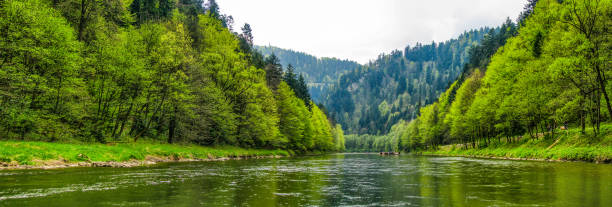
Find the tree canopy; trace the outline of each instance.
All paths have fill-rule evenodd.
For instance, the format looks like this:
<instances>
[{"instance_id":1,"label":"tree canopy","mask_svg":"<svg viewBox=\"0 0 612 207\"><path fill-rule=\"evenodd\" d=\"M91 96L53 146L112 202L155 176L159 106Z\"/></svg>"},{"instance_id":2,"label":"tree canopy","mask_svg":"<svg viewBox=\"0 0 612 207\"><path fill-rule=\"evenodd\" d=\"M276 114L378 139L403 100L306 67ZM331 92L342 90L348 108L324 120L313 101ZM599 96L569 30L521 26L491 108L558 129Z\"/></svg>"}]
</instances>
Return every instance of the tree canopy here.
<instances>
[{"instance_id":1,"label":"tree canopy","mask_svg":"<svg viewBox=\"0 0 612 207\"><path fill-rule=\"evenodd\" d=\"M244 25L240 34L232 31L232 17L221 13L215 1L209 1L204 7L201 0L164 0L154 1L136 0L127 5L121 0L99 1L95 0L73 1L32 0L28 1L8 1L0 4L0 24L2 37L0 43L0 138L47 141L108 142L147 140L171 143L194 143L202 145L230 145L253 148L285 149L300 153L312 151L334 151L343 149L341 129L326 118L326 114L311 102L304 78L284 72L278 60L271 57L266 59L252 48L253 38L249 24Z\"/></svg>"},{"instance_id":2,"label":"tree canopy","mask_svg":"<svg viewBox=\"0 0 612 207\"><path fill-rule=\"evenodd\" d=\"M353 136L347 136L347 150L381 150L380 145L362 144L368 140L372 143L382 140L392 140L396 137L400 138L399 147L404 150L432 149L444 144L458 144L465 148L476 148L499 143L502 139L510 143L526 138L536 139L554 137L557 127L578 127L585 135L587 125L591 125L593 130L591 134L598 137L600 123L611 120L612 110L609 105L609 85L610 67L605 65L610 57L610 44L606 27L612 22L609 14L611 10L612 2L605 0L573 1L542 0L540 1L529 1L519 19L520 27L508 20L498 29L489 31L476 47L469 49L470 56L457 80L434 101L428 102L418 110L416 118L404 123L403 132L394 134L393 130L382 138L375 137L353 140ZM394 142L382 141L394 147Z\"/></svg>"}]
</instances>

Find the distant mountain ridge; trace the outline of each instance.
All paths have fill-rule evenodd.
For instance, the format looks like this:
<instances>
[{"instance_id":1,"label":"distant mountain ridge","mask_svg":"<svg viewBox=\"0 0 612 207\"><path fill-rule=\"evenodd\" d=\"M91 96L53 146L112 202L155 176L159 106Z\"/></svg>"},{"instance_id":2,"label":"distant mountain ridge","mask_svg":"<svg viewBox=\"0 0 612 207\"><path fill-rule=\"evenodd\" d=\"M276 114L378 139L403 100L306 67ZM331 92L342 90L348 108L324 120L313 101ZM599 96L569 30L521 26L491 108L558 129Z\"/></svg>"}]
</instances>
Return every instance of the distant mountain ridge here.
<instances>
[{"instance_id":1,"label":"distant mountain ridge","mask_svg":"<svg viewBox=\"0 0 612 207\"><path fill-rule=\"evenodd\" d=\"M262 53L262 55L267 56L274 54L279 58L284 68L285 68L290 64L294 67L296 72L303 75L309 87L309 91L313 99L317 102L321 101L320 96L328 90L329 86L335 83L342 74L348 71L354 70L363 66L358 63L350 60L343 60L335 58L322 57L320 58L309 54L288 49L284 49L273 46L254 46L255 49Z\"/></svg>"},{"instance_id":2,"label":"distant mountain ridge","mask_svg":"<svg viewBox=\"0 0 612 207\"><path fill-rule=\"evenodd\" d=\"M381 54L374 60L364 66L354 61L332 58L321 58L302 52L270 46L255 46L254 48L266 56L276 54L285 69L289 64L295 67L296 72L304 75L313 99L324 106L330 116L344 127L347 134L387 134L392 126L401 120L411 120L417 117L419 108L434 102L462 73L465 65L469 60L469 52L471 48L479 44L485 35L495 33L499 28L484 28L467 31L457 37L443 42L426 44L418 43L413 46L407 46L403 51L395 50L388 54Z\"/></svg>"},{"instance_id":3,"label":"distant mountain ridge","mask_svg":"<svg viewBox=\"0 0 612 207\"><path fill-rule=\"evenodd\" d=\"M408 46L402 51L397 50L387 54L382 54L374 61L362 67L346 72L321 96L321 100L331 116L343 126L348 134L371 134L378 135L388 133L392 126L401 120L410 120L418 116L418 111L420 107L434 102L459 76L462 72L465 64L469 59L470 48L476 46L487 34L499 30L494 28L479 28L481 29L467 31L455 38L443 42L427 44L418 43L412 47Z\"/></svg>"}]
</instances>

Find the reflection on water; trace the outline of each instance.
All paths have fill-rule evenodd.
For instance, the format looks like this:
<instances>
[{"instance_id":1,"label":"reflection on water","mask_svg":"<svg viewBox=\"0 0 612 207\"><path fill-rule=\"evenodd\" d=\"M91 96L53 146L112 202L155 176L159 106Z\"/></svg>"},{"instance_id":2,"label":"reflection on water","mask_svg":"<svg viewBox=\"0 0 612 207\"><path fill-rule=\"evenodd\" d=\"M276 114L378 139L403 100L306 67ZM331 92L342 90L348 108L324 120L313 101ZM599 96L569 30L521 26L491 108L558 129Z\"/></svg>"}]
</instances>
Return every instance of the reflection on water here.
<instances>
[{"instance_id":1,"label":"reflection on water","mask_svg":"<svg viewBox=\"0 0 612 207\"><path fill-rule=\"evenodd\" d=\"M556 163L458 158L454 157L398 156L379 156L375 154L336 154L323 156L276 159L242 160L219 162L174 163L147 167L122 169L102 168L80 168L49 170L0 171L0 206L86 206L148 206L527 206L612 206L612 165L602 165L587 163Z\"/></svg>"}]
</instances>

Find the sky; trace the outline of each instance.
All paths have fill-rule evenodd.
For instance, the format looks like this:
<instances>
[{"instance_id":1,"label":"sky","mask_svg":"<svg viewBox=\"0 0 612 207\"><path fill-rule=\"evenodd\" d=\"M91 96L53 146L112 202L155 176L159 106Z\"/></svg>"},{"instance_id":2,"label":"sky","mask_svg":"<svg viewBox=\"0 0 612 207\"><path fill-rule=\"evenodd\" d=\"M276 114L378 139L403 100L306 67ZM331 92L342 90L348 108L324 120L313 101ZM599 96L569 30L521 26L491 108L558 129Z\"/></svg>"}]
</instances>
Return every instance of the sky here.
<instances>
[{"instance_id":1,"label":"sky","mask_svg":"<svg viewBox=\"0 0 612 207\"><path fill-rule=\"evenodd\" d=\"M402 50L408 45L412 46L419 42L423 43L440 42L456 37L466 30L475 29L486 26L491 27L501 25L508 16L515 21L527 0L217 0L222 13L232 15L235 21L234 30L238 32L245 22L252 26L255 45L270 45L305 52L320 57L332 57L353 60L363 64L374 59L381 53L389 53L396 49Z\"/></svg>"}]
</instances>

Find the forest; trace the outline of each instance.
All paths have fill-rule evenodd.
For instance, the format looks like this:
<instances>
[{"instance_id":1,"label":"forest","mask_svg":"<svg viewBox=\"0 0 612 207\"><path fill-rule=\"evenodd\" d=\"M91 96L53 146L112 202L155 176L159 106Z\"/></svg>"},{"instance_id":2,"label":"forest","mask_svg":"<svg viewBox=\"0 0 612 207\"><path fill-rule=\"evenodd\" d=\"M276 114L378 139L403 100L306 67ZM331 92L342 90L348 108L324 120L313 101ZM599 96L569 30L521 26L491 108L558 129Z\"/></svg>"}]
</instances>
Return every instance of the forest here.
<instances>
[{"instance_id":1,"label":"forest","mask_svg":"<svg viewBox=\"0 0 612 207\"><path fill-rule=\"evenodd\" d=\"M612 117L608 94L610 70L610 0L529 0L515 22L509 18L498 27L469 30L455 38L443 42L421 43L385 54L364 65L348 60L315 57L305 53L268 46L255 46L252 27L247 23L235 29L232 15L222 14L216 1L190 0L34 0L30 1L3 1L0 5L0 67L0 139L51 142L102 143L126 143L144 141L211 146L233 146L257 149L283 149L298 153L335 151L412 151L435 149L444 145L459 144L465 148L491 145L503 141L513 143L526 136L533 139L554 137L561 129L578 128L581 134L598 137Z\"/></svg>"},{"instance_id":2,"label":"forest","mask_svg":"<svg viewBox=\"0 0 612 207\"><path fill-rule=\"evenodd\" d=\"M234 31L233 16L221 14L215 0L89 0L32 0L28 1L0 1L0 139L55 142L99 143L136 142L142 140L167 143L188 143L209 146L236 146L245 148L282 149L297 153L344 150L344 141L342 127L329 120L326 114L311 100L305 81L289 67L286 71L275 56L266 57L254 49L252 30L248 23L241 27L239 32Z\"/></svg>"},{"instance_id":3,"label":"forest","mask_svg":"<svg viewBox=\"0 0 612 207\"><path fill-rule=\"evenodd\" d=\"M308 86L310 95L314 101L318 102L322 101L321 96L326 93L329 89L338 79L343 73L362 67L359 63L348 60L342 60L335 58L318 58L312 55L288 49L284 49L272 46L256 46L254 47L265 56L276 55L280 60L281 64L288 67L290 65L295 68L295 72L303 76Z\"/></svg>"},{"instance_id":4,"label":"forest","mask_svg":"<svg viewBox=\"0 0 612 207\"><path fill-rule=\"evenodd\" d=\"M389 54L380 54L377 59L362 67L345 72L328 90L323 93L321 99L323 104L329 111L329 115L340 124L345 127L347 134L360 134L383 135L388 133L394 124L402 120L412 120L416 117L421 106L433 103L436 99L460 74L464 65L468 60L470 49L478 44L487 33L494 32L500 29L488 28L468 31L453 39L438 43L424 44L418 43L413 46L407 46L404 51L393 51Z\"/></svg>"},{"instance_id":5,"label":"forest","mask_svg":"<svg viewBox=\"0 0 612 207\"><path fill-rule=\"evenodd\" d=\"M612 109L609 102L610 78L610 32L612 4L609 0L578 1L574 0L559 1L555 0L530 0L516 22L507 21L499 30L490 32L483 39L478 46L470 49L470 56L457 80L433 102L419 108L417 118L394 125L390 133L382 136L360 135L347 135L347 149L353 151L370 151L393 150L416 151L426 149L436 149L442 145L457 144L465 149L484 147L494 145L544 139L552 140L565 129L574 128L585 138L581 142L589 143L602 141L602 127L611 120Z\"/></svg>"},{"instance_id":6,"label":"forest","mask_svg":"<svg viewBox=\"0 0 612 207\"><path fill-rule=\"evenodd\" d=\"M337 0L333 1L165 0L0 0L0 206L263 206L612 206L612 149L611 56L612 0L541 0L401 1ZM349 60L315 56L316 51L338 57L361 58L372 51L386 51L364 64ZM313 55L298 51L304 46L312 47ZM287 49L271 46L275 43L285 45ZM454 36L450 39L439 42L437 38Z\"/></svg>"}]
</instances>

